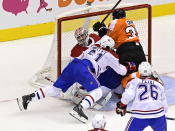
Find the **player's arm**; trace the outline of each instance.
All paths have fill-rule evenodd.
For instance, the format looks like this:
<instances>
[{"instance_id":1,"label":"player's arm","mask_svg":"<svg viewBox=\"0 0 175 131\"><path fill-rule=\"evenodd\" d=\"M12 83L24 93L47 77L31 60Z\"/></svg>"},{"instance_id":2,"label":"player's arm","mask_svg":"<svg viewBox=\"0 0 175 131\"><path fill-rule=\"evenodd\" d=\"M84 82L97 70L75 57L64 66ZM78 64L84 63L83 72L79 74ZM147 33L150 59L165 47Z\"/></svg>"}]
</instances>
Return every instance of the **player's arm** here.
<instances>
[{"instance_id":1,"label":"player's arm","mask_svg":"<svg viewBox=\"0 0 175 131\"><path fill-rule=\"evenodd\" d=\"M135 95L135 89L136 87L135 82L136 82L134 78L133 80L129 82L126 86L124 93L122 95L121 102L126 105L131 101L134 99Z\"/></svg>"},{"instance_id":2,"label":"player's arm","mask_svg":"<svg viewBox=\"0 0 175 131\"><path fill-rule=\"evenodd\" d=\"M126 114L127 104L135 98L135 90L136 86L134 82L135 82L135 79L133 80L128 83L124 92L122 95L121 101L117 102L116 109L116 113L122 116L124 116Z\"/></svg>"},{"instance_id":3,"label":"player's arm","mask_svg":"<svg viewBox=\"0 0 175 131\"><path fill-rule=\"evenodd\" d=\"M134 62L129 62L124 65L119 63L118 55L116 54L112 51L108 54L112 55L107 57L109 58L106 59L108 59L108 63L111 68L113 68L114 71L123 76L131 73L136 71L136 66Z\"/></svg>"},{"instance_id":4,"label":"player's arm","mask_svg":"<svg viewBox=\"0 0 175 131\"><path fill-rule=\"evenodd\" d=\"M123 76L127 74L127 70L126 66L123 65L119 63L118 55L114 53L114 52L109 50L110 51L107 50L105 50L109 52L108 53L106 56L107 61L109 66L117 73Z\"/></svg>"},{"instance_id":5,"label":"player's arm","mask_svg":"<svg viewBox=\"0 0 175 131\"><path fill-rule=\"evenodd\" d=\"M115 72L123 76L126 75L127 71L127 68L123 65L119 63L117 59L113 59L112 61L112 58L109 62L111 63L110 67L114 69Z\"/></svg>"}]
</instances>

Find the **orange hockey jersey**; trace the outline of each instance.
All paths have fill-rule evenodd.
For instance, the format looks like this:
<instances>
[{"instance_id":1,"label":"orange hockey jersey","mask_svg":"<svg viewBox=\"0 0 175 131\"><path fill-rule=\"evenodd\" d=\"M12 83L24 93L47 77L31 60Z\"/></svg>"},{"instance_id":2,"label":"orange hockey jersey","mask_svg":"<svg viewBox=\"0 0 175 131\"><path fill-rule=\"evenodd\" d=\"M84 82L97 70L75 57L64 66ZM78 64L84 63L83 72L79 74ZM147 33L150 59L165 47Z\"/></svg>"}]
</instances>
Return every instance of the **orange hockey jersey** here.
<instances>
[{"instance_id":1,"label":"orange hockey jersey","mask_svg":"<svg viewBox=\"0 0 175 131\"><path fill-rule=\"evenodd\" d=\"M108 35L113 38L116 44L115 46L116 48L120 46L122 44L128 42L139 42L138 32L137 31L133 22L133 21L125 19L126 18L121 18L123 19L116 19L114 20L110 23L108 29L109 27Z\"/></svg>"}]
</instances>

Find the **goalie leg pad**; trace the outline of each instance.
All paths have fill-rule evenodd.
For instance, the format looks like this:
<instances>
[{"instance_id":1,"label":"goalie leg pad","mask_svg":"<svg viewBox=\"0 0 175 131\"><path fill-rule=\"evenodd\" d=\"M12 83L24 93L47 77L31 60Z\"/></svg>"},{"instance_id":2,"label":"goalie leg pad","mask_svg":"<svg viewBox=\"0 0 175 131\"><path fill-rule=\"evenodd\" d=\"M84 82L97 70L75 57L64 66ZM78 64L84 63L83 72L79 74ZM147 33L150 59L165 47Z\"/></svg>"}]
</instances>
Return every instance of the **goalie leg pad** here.
<instances>
[{"instance_id":1,"label":"goalie leg pad","mask_svg":"<svg viewBox=\"0 0 175 131\"><path fill-rule=\"evenodd\" d=\"M107 104L112 96L112 93L110 91L106 96L105 98L102 98L94 104L93 108L99 110ZM102 99L102 100L101 101L101 99Z\"/></svg>"},{"instance_id":2,"label":"goalie leg pad","mask_svg":"<svg viewBox=\"0 0 175 131\"><path fill-rule=\"evenodd\" d=\"M88 92L83 89L82 90L80 85L76 85L73 89L71 93L71 94L70 98L73 103L78 104L79 104L88 93Z\"/></svg>"}]
</instances>

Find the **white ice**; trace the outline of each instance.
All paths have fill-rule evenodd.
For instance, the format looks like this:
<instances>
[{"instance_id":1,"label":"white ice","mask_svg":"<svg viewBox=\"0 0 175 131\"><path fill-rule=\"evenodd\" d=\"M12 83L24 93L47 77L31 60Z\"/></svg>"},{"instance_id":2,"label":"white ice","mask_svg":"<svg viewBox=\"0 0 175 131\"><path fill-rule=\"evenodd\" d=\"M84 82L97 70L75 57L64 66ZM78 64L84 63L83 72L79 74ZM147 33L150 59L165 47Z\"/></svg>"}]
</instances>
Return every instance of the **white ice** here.
<instances>
[{"instance_id":1,"label":"white ice","mask_svg":"<svg viewBox=\"0 0 175 131\"><path fill-rule=\"evenodd\" d=\"M101 111L88 110L87 113L89 117L89 121L87 124L83 124L78 121L74 119L68 114L72 109L73 105L71 103L53 98L47 98L40 101L34 102L30 104L28 110L24 112L20 112L18 107L16 101L4 102L2 100L16 99L14 98L33 92L36 88L32 87L28 82L32 75L42 67L49 51L50 44L51 44L53 35L49 35L47 36L37 37L0 43L0 109L0 131L57 131L61 130L68 131L86 131L92 128L91 124L91 120L95 114L99 113L103 113L106 117L107 123L106 128L110 131L120 131L124 130L126 124L129 119L130 115L128 114L124 117L117 116L114 111L107 111L99 112ZM152 51L153 65L159 73L169 75L167 76L175 77L175 57L174 53L175 49L175 15L170 16L166 16L153 19L153 34ZM168 111L167 116L171 117L175 117L175 106L170 106ZM175 121L168 121L168 131L175 131ZM144 131L152 131L149 127Z\"/></svg>"}]
</instances>

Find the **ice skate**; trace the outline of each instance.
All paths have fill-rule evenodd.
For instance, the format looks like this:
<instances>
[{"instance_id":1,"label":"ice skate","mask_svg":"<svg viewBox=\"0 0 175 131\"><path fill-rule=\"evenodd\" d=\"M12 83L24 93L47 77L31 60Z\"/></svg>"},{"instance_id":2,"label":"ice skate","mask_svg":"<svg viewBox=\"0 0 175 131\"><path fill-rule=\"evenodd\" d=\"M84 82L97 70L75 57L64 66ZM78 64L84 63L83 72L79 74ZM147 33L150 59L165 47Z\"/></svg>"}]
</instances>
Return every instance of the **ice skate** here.
<instances>
[{"instance_id":1,"label":"ice skate","mask_svg":"<svg viewBox=\"0 0 175 131\"><path fill-rule=\"evenodd\" d=\"M78 120L84 123L86 123L88 120L88 118L84 113L82 109L83 108L79 103L78 105L74 107L72 112L69 113L69 114Z\"/></svg>"},{"instance_id":2,"label":"ice skate","mask_svg":"<svg viewBox=\"0 0 175 131\"><path fill-rule=\"evenodd\" d=\"M26 110L27 110L27 109L29 102L33 99L31 98L35 96L35 94L33 93L31 94L22 96L21 98L17 98L17 102L19 107L21 111Z\"/></svg>"}]
</instances>

